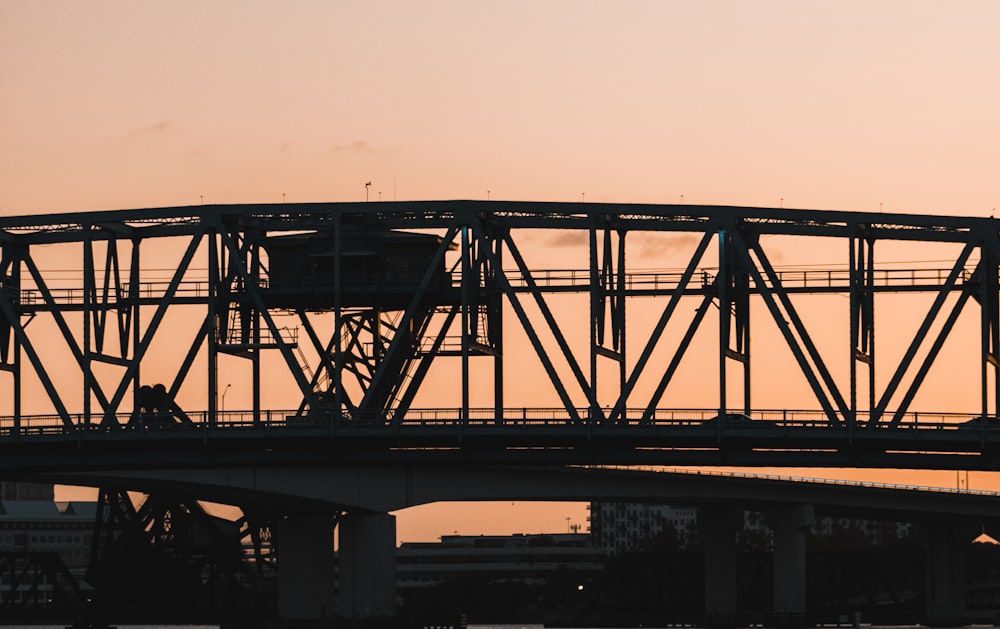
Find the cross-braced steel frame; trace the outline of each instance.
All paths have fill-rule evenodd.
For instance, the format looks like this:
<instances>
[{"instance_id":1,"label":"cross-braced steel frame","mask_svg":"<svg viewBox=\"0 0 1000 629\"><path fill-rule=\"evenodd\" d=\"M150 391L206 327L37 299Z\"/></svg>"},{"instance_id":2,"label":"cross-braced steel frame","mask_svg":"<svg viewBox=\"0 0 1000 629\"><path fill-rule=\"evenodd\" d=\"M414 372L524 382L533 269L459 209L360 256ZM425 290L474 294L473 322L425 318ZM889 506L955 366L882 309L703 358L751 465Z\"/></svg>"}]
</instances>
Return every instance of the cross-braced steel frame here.
<instances>
[{"instance_id":1,"label":"cross-braced steel frame","mask_svg":"<svg viewBox=\"0 0 1000 629\"><path fill-rule=\"evenodd\" d=\"M316 426L402 432L442 425L489 429L490 439L523 449L554 443L522 436L529 426L543 425L548 436L564 425L591 440L594 430L705 430L718 441L725 432L748 427L760 443L780 443L784 429L837 429L853 440L882 430L963 429L955 447L927 438L911 451L992 451L992 425L1000 408L1000 314L998 276L1000 233L994 219L716 206L446 201L205 206L0 218L0 369L9 373L6 434L113 432L190 427ZM976 368L980 396L960 416L922 423L911 406L968 305L978 308ZM751 353L751 314L776 328L811 395L810 413L767 414L754 405L752 367L768 369L772 351ZM895 335L893 317L875 318L877 294L923 293L930 304L901 356L876 365L876 337ZM651 234L682 234L690 244L676 270L637 269L626 246ZM774 241L834 244L841 257L833 266L790 272L775 263ZM848 299L847 315L833 319L834 332L845 339L838 362L829 353L830 319L814 330L800 311L803 296L835 293ZM685 364L698 360L711 401L709 409L681 411L671 401L670 386ZM582 265L557 271L532 265L541 235L571 234L579 243ZM902 242L918 253L928 243L949 244L947 261L936 266L880 266L875 249ZM554 408L527 407L505 381L525 361L537 362ZM225 412L221 358L249 361L250 409ZM153 342L168 333L187 343L171 365L169 382L146 382ZM439 363L447 362L449 402L431 410L415 405ZM283 411L263 407L260 392L277 374L295 387ZM574 296L574 315L586 311L587 330L567 319L565 299ZM655 314L651 327L638 327L629 315L636 307ZM691 349L708 330L715 357ZM181 392L198 381L203 405ZM186 311L184 324L165 324L171 312ZM52 267L80 269L69 281ZM168 259L170 273L151 276ZM846 375L829 366L847 362ZM55 345L65 358L51 362ZM789 441L800 454L811 447ZM38 391L48 406L39 412Z\"/></svg>"}]
</instances>

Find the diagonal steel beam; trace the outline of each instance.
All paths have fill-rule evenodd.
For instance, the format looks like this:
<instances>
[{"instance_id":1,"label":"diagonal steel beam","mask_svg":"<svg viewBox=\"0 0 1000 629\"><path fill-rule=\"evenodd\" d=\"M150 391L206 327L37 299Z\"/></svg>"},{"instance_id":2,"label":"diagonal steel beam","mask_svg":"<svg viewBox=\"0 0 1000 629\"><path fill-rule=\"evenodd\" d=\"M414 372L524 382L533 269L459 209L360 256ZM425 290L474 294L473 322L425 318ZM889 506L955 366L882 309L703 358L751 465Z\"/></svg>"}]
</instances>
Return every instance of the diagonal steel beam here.
<instances>
[{"instance_id":1,"label":"diagonal steel beam","mask_svg":"<svg viewBox=\"0 0 1000 629\"><path fill-rule=\"evenodd\" d=\"M508 232L504 237L518 270L522 275L536 303L556 341L566 361L583 392L590 402L591 406L597 402L592 397L592 390L582 369L576 360L559 326L551 312L539 288L512 238ZM499 269L500 261L496 261Z\"/></svg>"},{"instance_id":2,"label":"diagonal steel beam","mask_svg":"<svg viewBox=\"0 0 1000 629\"><path fill-rule=\"evenodd\" d=\"M42 274L30 256L26 256L23 261L38 290L41 294L46 304L50 307L54 323L55 322L82 372L89 370L89 363L83 351L77 343L73 333L56 303L55 299ZM109 402L99 381L91 378L90 390L97 399L104 412L109 412ZM82 316L87 317L86 312Z\"/></svg>"},{"instance_id":3,"label":"diagonal steel beam","mask_svg":"<svg viewBox=\"0 0 1000 629\"><path fill-rule=\"evenodd\" d=\"M37 376L65 427L70 428L75 427L68 412L31 341L23 328L6 291L0 291L0 311L11 324L12 330L34 369Z\"/></svg>"},{"instance_id":4,"label":"diagonal steel beam","mask_svg":"<svg viewBox=\"0 0 1000 629\"><path fill-rule=\"evenodd\" d=\"M491 251L488 255L495 264L496 272L496 278L500 286L501 292L506 295L512 307L531 343L535 353L539 358L556 392L573 421L579 422L580 418L572 401L541 341L539 336L504 271L500 260L496 258L496 253Z\"/></svg>"},{"instance_id":5,"label":"diagonal steel beam","mask_svg":"<svg viewBox=\"0 0 1000 629\"><path fill-rule=\"evenodd\" d=\"M168 391L168 399L172 402L175 400L178 393L189 372L191 367L207 337L213 328L212 315L208 314L205 318L201 327L189 348L187 353Z\"/></svg>"},{"instance_id":6,"label":"diagonal steel beam","mask_svg":"<svg viewBox=\"0 0 1000 629\"><path fill-rule=\"evenodd\" d=\"M437 355L446 337L447 332L455 320L457 312L456 308L451 308L434 339L431 348L421 356L412 378L405 388L393 415L393 425L400 425L429 369L433 360Z\"/></svg>"},{"instance_id":7,"label":"diagonal steel beam","mask_svg":"<svg viewBox=\"0 0 1000 629\"><path fill-rule=\"evenodd\" d=\"M222 241L222 249L229 252L232 257L230 267L235 270L236 276L242 281L244 293L251 301L270 331L279 350L289 370L301 392L310 402L310 408L315 402L315 396L298 363L288 345L281 336L281 332L264 303L257 284L250 276L246 269L239 245L229 234L222 225L217 225L217 232Z\"/></svg>"},{"instance_id":8,"label":"diagonal steel beam","mask_svg":"<svg viewBox=\"0 0 1000 629\"><path fill-rule=\"evenodd\" d=\"M128 389L129 384L134 382L140 363L157 331L162 320L184 276L187 272L194 255L204 235L204 230L193 236L179 263L177 268L140 341L121 381L105 412L101 425L115 425L117 421L114 416Z\"/></svg>"},{"instance_id":9,"label":"diagonal steel beam","mask_svg":"<svg viewBox=\"0 0 1000 629\"><path fill-rule=\"evenodd\" d=\"M912 401L957 320L965 304L971 295L971 291L962 291L914 377L904 396L893 415L889 423L892 428L899 425L906 413Z\"/></svg>"},{"instance_id":10,"label":"diagonal steel beam","mask_svg":"<svg viewBox=\"0 0 1000 629\"><path fill-rule=\"evenodd\" d=\"M702 237L680 279L658 320L654 326L640 356L631 373L622 392L612 411L609 421L615 423L622 420L628 404L628 400L645 369L665 329L681 300L688 286L712 239L712 233L708 232Z\"/></svg>"},{"instance_id":11,"label":"diagonal steel beam","mask_svg":"<svg viewBox=\"0 0 1000 629\"><path fill-rule=\"evenodd\" d=\"M905 375L912 365L915 357L947 299L965 269L965 264L974 249L973 242L967 242L957 258L944 284L937 293L935 299L882 395L876 407L871 410L869 425L874 426L878 424L884 414L889 403L895 394Z\"/></svg>"},{"instance_id":12,"label":"diagonal steel beam","mask_svg":"<svg viewBox=\"0 0 1000 629\"><path fill-rule=\"evenodd\" d=\"M781 285L779 276L775 271L759 242L755 242L752 249L759 259L772 284L771 290L777 289L776 294L783 304L815 367L841 412L841 417L846 419L851 413L845 400L801 319L788 294ZM746 253L747 260L751 259L748 249ZM736 237L742 242L742 236L737 233Z\"/></svg>"},{"instance_id":13,"label":"diagonal steel beam","mask_svg":"<svg viewBox=\"0 0 1000 629\"><path fill-rule=\"evenodd\" d=\"M787 343L830 423L835 425L841 423L835 409L807 357L782 309L786 302L782 300L780 305L775 296L776 291L779 297L782 293L780 279L774 275L773 268L767 267L770 271L769 276L772 288L769 289L762 273L750 255L750 251L737 231L731 235L741 245L738 249L740 254L744 257L755 284L759 287L760 293L772 316Z\"/></svg>"},{"instance_id":14,"label":"diagonal steel beam","mask_svg":"<svg viewBox=\"0 0 1000 629\"><path fill-rule=\"evenodd\" d=\"M715 296L711 292L707 292L697 310L687 330L662 377L648 403L644 412L643 419L647 421L651 419L666 389L678 368L704 317L710 309Z\"/></svg>"},{"instance_id":15,"label":"diagonal steel beam","mask_svg":"<svg viewBox=\"0 0 1000 629\"><path fill-rule=\"evenodd\" d=\"M402 329L410 325L416 316L438 267L444 259L444 255L455 239L459 231L458 227L452 225L439 245L424 274L421 281L396 328ZM401 347L404 335L394 334L391 342L373 377L371 384L358 407L362 413L371 411L373 392L378 391L383 379L388 377L387 370L397 352L403 351ZM381 413L389 409L381 408L377 410Z\"/></svg>"}]
</instances>

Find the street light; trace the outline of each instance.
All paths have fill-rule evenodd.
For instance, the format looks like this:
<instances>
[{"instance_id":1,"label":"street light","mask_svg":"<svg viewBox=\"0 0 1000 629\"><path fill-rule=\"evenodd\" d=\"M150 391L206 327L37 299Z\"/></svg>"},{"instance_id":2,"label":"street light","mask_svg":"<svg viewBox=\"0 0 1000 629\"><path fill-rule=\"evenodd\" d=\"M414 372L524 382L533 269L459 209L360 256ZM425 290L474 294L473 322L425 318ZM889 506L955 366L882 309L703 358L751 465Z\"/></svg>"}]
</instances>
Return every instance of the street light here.
<instances>
[{"instance_id":1,"label":"street light","mask_svg":"<svg viewBox=\"0 0 1000 629\"><path fill-rule=\"evenodd\" d=\"M226 394L230 388L232 384L227 384L223 391L221 398L221 412L225 413L225 398Z\"/></svg>"}]
</instances>

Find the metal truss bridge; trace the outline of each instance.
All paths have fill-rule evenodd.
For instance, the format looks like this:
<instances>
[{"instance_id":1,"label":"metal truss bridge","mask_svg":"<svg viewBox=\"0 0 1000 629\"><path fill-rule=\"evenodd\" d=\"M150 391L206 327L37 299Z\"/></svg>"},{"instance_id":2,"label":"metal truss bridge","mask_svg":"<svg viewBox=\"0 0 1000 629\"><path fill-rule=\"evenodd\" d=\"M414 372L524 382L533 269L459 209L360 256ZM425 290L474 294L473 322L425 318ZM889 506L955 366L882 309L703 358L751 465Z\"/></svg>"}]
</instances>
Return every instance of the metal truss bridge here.
<instances>
[{"instance_id":1,"label":"metal truss bridge","mask_svg":"<svg viewBox=\"0 0 1000 629\"><path fill-rule=\"evenodd\" d=\"M1000 469L1000 286L1000 232L994 219L743 207L467 201L215 205L0 218L0 470L13 473L119 467L409 462L882 467L940 469Z\"/></svg>"}]
</instances>

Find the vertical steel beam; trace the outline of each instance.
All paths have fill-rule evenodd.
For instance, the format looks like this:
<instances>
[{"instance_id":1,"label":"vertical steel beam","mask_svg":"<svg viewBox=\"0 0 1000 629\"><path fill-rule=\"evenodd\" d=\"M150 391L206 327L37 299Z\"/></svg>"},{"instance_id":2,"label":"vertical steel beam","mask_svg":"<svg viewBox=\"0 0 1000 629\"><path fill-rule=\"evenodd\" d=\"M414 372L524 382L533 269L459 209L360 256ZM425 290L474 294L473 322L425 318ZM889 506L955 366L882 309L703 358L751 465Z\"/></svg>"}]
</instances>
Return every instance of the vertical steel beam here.
<instances>
[{"instance_id":1,"label":"vertical steel beam","mask_svg":"<svg viewBox=\"0 0 1000 629\"><path fill-rule=\"evenodd\" d=\"M20 338L16 334L12 334L13 368L13 409L14 418L13 431L14 435L19 435L21 431L22 399L22 355ZM21 248L17 246L18 255L12 256L10 267L13 281L12 291L17 295L18 303L21 298L22 270L21 265L22 253ZM20 318L8 322L12 333L15 326L21 327ZM5 246L4 251L4 258L8 254Z\"/></svg>"},{"instance_id":2,"label":"vertical steel beam","mask_svg":"<svg viewBox=\"0 0 1000 629\"><path fill-rule=\"evenodd\" d=\"M95 293L95 285L93 253L92 226L88 224L84 226L83 249L83 278L84 282L82 320L83 327L82 352L83 362L82 366L83 402L83 416L82 420L85 427L89 427L91 423L91 393L93 386L93 376L91 352L92 336L91 318Z\"/></svg>"},{"instance_id":3,"label":"vertical steel beam","mask_svg":"<svg viewBox=\"0 0 1000 629\"><path fill-rule=\"evenodd\" d=\"M141 321L140 317L141 311L141 281L140 266L141 261L140 252L141 240L135 237L132 241L132 248L129 275L130 275L129 288L129 302L131 310L131 343L129 351L123 351L122 358L133 358L137 353L141 340L140 331ZM133 412L137 412L140 407L140 386L133 385ZM134 383L141 383L141 365L136 361ZM170 395L170 399L174 400L174 395Z\"/></svg>"},{"instance_id":4,"label":"vertical steel beam","mask_svg":"<svg viewBox=\"0 0 1000 629\"><path fill-rule=\"evenodd\" d=\"M603 326L604 312L602 296L603 288L598 263L598 255L597 232L596 224L592 222L588 230L589 272L590 277L589 304L589 326L588 353L590 372L590 380L587 392L589 410L588 415L588 421L597 422L601 418L601 414L598 401L598 378L597 349L600 337L603 333ZM592 220L597 221L595 216Z\"/></svg>"},{"instance_id":5,"label":"vertical steel beam","mask_svg":"<svg viewBox=\"0 0 1000 629\"><path fill-rule=\"evenodd\" d=\"M341 418L344 414L343 367L344 367L342 341L343 320L342 283L342 259L343 221L340 213L335 213L333 228L334 233L333 252L334 257L333 276L333 326L332 337L335 341L333 345L334 359L334 368L331 376L335 399L334 411L337 419ZM331 431L334 425L331 421Z\"/></svg>"},{"instance_id":6,"label":"vertical steel beam","mask_svg":"<svg viewBox=\"0 0 1000 629\"><path fill-rule=\"evenodd\" d=\"M996 285L995 268L991 263L989 247L980 245L979 250L980 254L979 283L979 293L976 297L980 305L980 367L981 407L980 416L983 429L990 414L989 403L989 373L991 353L990 340L992 314L991 310L990 287Z\"/></svg>"},{"instance_id":7,"label":"vertical steel beam","mask_svg":"<svg viewBox=\"0 0 1000 629\"><path fill-rule=\"evenodd\" d=\"M494 415L496 423L502 423L504 404L504 350L503 305L496 284L496 276L498 269L502 268L503 252L503 239L494 237L491 242L493 249L487 249L487 262L491 259L495 261L489 264L489 274L485 283L485 289L487 294L488 322L488 333L494 352L493 370L494 380Z\"/></svg>"},{"instance_id":8,"label":"vertical steel beam","mask_svg":"<svg viewBox=\"0 0 1000 629\"><path fill-rule=\"evenodd\" d=\"M251 354L252 386L252 412L253 422L255 426L260 424L261 416L261 387L262 383L261 374L261 318L259 312L255 308L251 324L252 346ZM260 244L256 232L253 232L250 247L250 273L251 281L258 287L262 286L261 277Z\"/></svg>"},{"instance_id":9,"label":"vertical steel beam","mask_svg":"<svg viewBox=\"0 0 1000 629\"><path fill-rule=\"evenodd\" d=\"M617 282L616 293L613 297L612 318L612 327L614 335L614 348L619 354L619 396L625 386L627 373L626 360L627 321L626 316L626 259L625 252L626 230L618 230Z\"/></svg>"},{"instance_id":10,"label":"vertical steel beam","mask_svg":"<svg viewBox=\"0 0 1000 629\"><path fill-rule=\"evenodd\" d=\"M729 300L730 264L727 253L729 237L725 229L719 229L718 234L718 248L719 268L716 287L717 291L719 314L718 363L719 374L718 389L719 400L718 413L720 420L719 427L723 425L722 420L727 414L727 365L726 361L730 340L731 308Z\"/></svg>"},{"instance_id":11,"label":"vertical steel beam","mask_svg":"<svg viewBox=\"0 0 1000 629\"><path fill-rule=\"evenodd\" d=\"M473 244L470 240L468 226L462 226L461 231L461 351L461 401L460 420L465 424L469 419L470 398L469 391L470 380L469 367L470 308L471 302L470 293L477 282L473 276L472 251Z\"/></svg>"},{"instance_id":12,"label":"vertical steel beam","mask_svg":"<svg viewBox=\"0 0 1000 629\"><path fill-rule=\"evenodd\" d=\"M512 307L531 343L559 397L572 420L577 423L581 419L557 372L527 314L519 300L498 260L493 260L496 270L501 289L507 296ZM504 239L512 253L517 259L516 249L508 234ZM533 290L537 291L537 287Z\"/></svg>"},{"instance_id":13,"label":"vertical steel beam","mask_svg":"<svg viewBox=\"0 0 1000 629\"><path fill-rule=\"evenodd\" d=\"M222 229L206 228L208 276L208 289L207 320L210 324L207 337L207 371L206 376L207 400L207 420L210 426L215 426L217 422L218 402L218 346L220 342L219 334L220 299L220 284L225 262L225 251L223 247L220 260L220 247L219 240L222 235Z\"/></svg>"}]
</instances>

